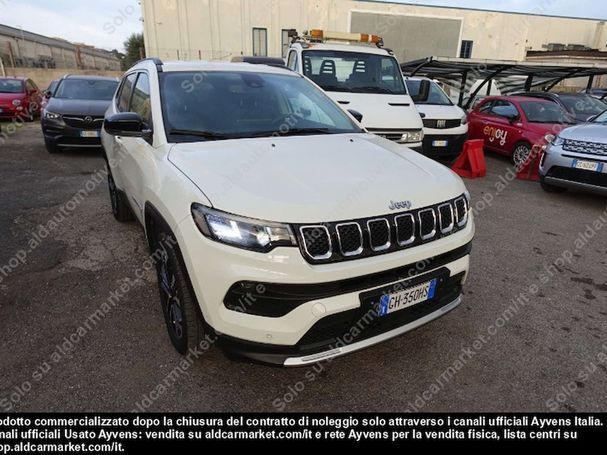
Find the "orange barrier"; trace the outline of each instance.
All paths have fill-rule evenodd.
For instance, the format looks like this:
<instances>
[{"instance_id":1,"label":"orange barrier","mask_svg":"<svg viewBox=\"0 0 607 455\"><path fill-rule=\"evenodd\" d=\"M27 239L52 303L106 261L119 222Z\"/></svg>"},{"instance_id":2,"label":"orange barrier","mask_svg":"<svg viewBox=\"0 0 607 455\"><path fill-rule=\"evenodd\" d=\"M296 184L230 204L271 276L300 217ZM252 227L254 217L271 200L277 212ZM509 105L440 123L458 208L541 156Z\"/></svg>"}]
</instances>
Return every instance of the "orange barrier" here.
<instances>
[{"instance_id":1,"label":"orange barrier","mask_svg":"<svg viewBox=\"0 0 607 455\"><path fill-rule=\"evenodd\" d=\"M521 180L540 181L539 170L541 159L543 155L543 150L541 146L533 145L532 152L529 157L526 161L517 171L516 178Z\"/></svg>"},{"instance_id":2,"label":"orange barrier","mask_svg":"<svg viewBox=\"0 0 607 455\"><path fill-rule=\"evenodd\" d=\"M452 170L460 176L464 178L472 179L486 176L486 165L484 153L484 140L469 140L464 143L463 151L456 161L452 166Z\"/></svg>"}]
</instances>

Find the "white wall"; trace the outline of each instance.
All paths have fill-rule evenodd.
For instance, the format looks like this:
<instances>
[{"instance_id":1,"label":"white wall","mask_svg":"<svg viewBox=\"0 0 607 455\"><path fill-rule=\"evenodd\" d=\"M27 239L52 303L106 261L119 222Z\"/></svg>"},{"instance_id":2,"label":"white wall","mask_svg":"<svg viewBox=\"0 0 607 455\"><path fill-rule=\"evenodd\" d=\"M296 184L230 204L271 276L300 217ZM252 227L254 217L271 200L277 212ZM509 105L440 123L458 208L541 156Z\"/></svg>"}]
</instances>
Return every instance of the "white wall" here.
<instances>
[{"instance_id":1,"label":"white wall","mask_svg":"<svg viewBox=\"0 0 607 455\"><path fill-rule=\"evenodd\" d=\"M602 27L599 20L575 19L458 9L349 0L142 0L146 47L148 55L168 59L227 59L234 55L252 54L252 28L257 27L268 28L268 51L270 56L279 56L281 52L281 29L295 28L300 31L311 28L321 28L341 31L350 29L350 14L352 10L377 12L399 15L414 15L438 17L461 18L463 22L461 39L474 41L473 58L504 60L524 60L527 49L541 50L546 43L582 44L591 47L596 43L602 43L602 50L607 50L607 27ZM544 15L550 14L550 4L555 0L545 0L534 12ZM381 33L381 30L370 30L369 33ZM428 39L432 39L432 31L428 30Z\"/></svg>"}]
</instances>

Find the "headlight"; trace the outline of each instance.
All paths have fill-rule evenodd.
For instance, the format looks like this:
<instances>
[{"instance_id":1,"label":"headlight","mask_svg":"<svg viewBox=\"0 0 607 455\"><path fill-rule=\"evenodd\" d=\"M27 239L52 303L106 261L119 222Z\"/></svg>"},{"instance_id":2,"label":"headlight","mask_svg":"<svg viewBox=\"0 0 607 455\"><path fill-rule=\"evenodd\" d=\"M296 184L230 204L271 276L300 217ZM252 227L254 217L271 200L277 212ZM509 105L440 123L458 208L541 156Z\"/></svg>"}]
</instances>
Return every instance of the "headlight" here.
<instances>
[{"instance_id":1,"label":"headlight","mask_svg":"<svg viewBox=\"0 0 607 455\"><path fill-rule=\"evenodd\" d=\"M45 115L44 113L45 119L53 120L56 120L61 118L61 115L53 112L45 111Z\"/></svg>"},{"instance_id":2,"label":"headlight","mask_svg":"<svg viewBox=\"0 0 607 455\"><path fill-rule=\"evenodd\" d=\"M218 211L199 204L193 204L191 209L193 218L197 226L203 235L216 241L241 248L261 252L268 252L279 246L297 246L296 239L290 226L285 224L264 221L242 217Z\"/></svg>"},{"instance_id":3,"label":"headlight","mask_svg":"<svg viewBox=\"0 0 607 455\"><path fill-rule=\"evenodd\" d=\"M413 143L420 142L423 140L424 136L423 130L419 130L417 131L412 131L404 133L401 138L401 141L405 143Z\"/></svg>"},{"instance_id":4,"label":"headlight","mask_svg":"<svg viewBox=\"0 0 607 455\"><path fill-rule=\"evenodd\" d=\"M551 142L551 144L555 146L559 146L563 144L564 143L564 139L559 136L554 136Z\"/></svg>"},{"instance_id":5,"label":"headlight","mask_svg":"<svg viewBox=\"0 0 607 455\"><path fill-rule=\"evenodd\" d=\"M461 125L466 125L468 122L468 118L466 114L464 114L464 115L461 119Z\"/></svg>"},{"instance_id":6,"label":"headlight","mask_svg":"<svg viewBox=\"0 0 607 455\"><path fill-rule=\"evenodd\" d=\"M17 99L16 99L12 101L12 105L15 106L20 106L21 104L21 100Z\"/></svg>"}]
</instances>

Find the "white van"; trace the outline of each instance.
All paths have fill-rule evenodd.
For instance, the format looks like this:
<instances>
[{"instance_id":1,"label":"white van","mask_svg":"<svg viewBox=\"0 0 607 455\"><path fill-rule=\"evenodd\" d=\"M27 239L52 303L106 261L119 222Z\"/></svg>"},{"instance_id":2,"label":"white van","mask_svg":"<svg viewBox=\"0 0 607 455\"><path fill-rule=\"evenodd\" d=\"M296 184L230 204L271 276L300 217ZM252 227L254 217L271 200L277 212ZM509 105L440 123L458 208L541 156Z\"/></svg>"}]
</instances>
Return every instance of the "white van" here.
<instances>
[{"instance_id":1,"label":"white van","mask_svg":"<svg viewBox=\"0 0 607 455\"><path fill-rule=\"evenodd\" d=\"M435 81L425 78L410 77L405 79L408 90L423 119L424 131L423 154L431 158L444 162L453 162L460 154L468 134L467 114L460 107L453 103L449 97Z\"/></svg>"},{"instance_id":2,"label":"white van","mask_svg":"<svg viewBox=\"0 0 607 455\"><path fill-rule=\"evenodd\" d=\"M380 37L372 35L332 32L324 32L320 30L313 30L301 37L297 37L291 45L287 57L287 65L290 69L306 76L322 88L332 98L356 117L368 131L418 151L422 151L423 131L422 120L407 91L399 64L391 51L382 48L383 42Z\"/></svg>"}]
</instances>

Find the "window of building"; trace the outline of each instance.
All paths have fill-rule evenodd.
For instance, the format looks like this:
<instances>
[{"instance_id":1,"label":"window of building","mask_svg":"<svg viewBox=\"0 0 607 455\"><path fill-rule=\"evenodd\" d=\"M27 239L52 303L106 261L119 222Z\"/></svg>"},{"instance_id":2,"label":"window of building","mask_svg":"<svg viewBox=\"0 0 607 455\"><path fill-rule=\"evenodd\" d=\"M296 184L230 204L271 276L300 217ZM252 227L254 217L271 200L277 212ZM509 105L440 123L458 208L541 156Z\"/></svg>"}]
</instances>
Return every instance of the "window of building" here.
<instances>
[{"instance_id":1,"label":"window of building","mask_svg":"<svg viewBox=\"0 0 607 455\"><path fill-rule=\"evenodd\" d=\"M282 56L284 59L287 55L290 46L291 40L291 39L288 34L292 31L289 29L283 29L282 32L281 40L282 46Z\"/></svg>"},{"instance_id":2,"label":"window of building","mask_svg":"<svg viewBox=\"0 0 607 455\"><path fill-rule=\"evenodd\" d=\"M253 28L253 56L268 56L267 49L267 29L263 28Z\"/></svg>"},{"instance_id":3,"label":"window of building","mask_svg":"<svg viewBox=\"0 0 607 455\"><path fill-rule=\"evenodd\" d=\"M471 58L472 56L473 45L473 41L467 40L463 40L461 46L460 54L460 58Z\"/></svg>"}]
</instances>

